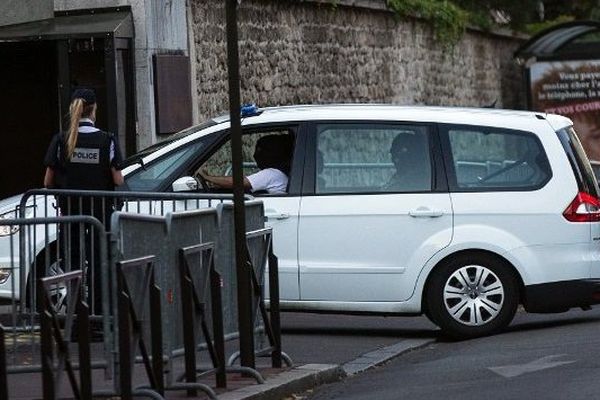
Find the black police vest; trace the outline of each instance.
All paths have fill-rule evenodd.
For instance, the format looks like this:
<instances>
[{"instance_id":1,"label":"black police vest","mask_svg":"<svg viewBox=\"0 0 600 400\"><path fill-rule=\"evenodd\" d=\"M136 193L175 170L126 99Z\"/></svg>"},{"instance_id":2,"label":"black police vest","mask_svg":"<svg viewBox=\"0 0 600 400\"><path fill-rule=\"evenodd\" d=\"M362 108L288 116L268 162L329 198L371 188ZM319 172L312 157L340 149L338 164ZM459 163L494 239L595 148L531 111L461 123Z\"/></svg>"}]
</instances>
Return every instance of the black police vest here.
<instances>
[{"instance_id":1,"label":"black police vest","mask_svg":"<svg viewBox=\"0 0 600 400\"><path fill-rule=\"evenodd\" d=\"M114 186L110 164L110 151L112 135L102 131L88 133L79 133L77 142L72 156L68 159L63 160L63 188L68 189L99 190L114 190Z\"/></svg>"}]
</instances>

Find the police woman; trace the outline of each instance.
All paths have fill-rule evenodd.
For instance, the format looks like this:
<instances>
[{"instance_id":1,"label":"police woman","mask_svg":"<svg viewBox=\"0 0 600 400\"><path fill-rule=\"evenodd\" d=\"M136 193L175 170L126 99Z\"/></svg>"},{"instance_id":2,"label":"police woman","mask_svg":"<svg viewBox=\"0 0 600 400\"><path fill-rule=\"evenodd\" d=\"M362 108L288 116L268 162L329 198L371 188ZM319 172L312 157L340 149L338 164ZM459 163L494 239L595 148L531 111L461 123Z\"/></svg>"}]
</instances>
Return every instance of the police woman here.
<instances>
[{"instance_id":1,"label":"police woman","mask_svg":"<svg viewBox=\"0 0 600 400\"><path fill-rule=\"evenodd\" d=\"M117 142L112 134L103 131L95 127L97 105L94 90L81 88L74 91L69 109L70 117L68 132L62 132L54 136L47 151L44 162L46 167L44 182L45 188L113 191L114 187L123 184L123 177L119 167L122 159ZM95 272L88 277L93 277L94 283L89 285L94 288L94 310L97 314L101 308L100 285L100 270L98 242L88 228L80 233L80 224L71 224L69 230L63 230L60 236L63 247L62 255L65 259L62 268L67 270L91 267ZM78 198L73 196L69 199L59 197L59 206L62 215L92 215L109 227L112 202L99 198L86 197ZM80 249L81 233L85 242L85 249ZM71 248L69 254L64 251L65 247Z\"/></svg>"},{"instance_id":2,"label":"police woman","mask_svg":"<svg viewBox=\"0 0 600 400\"><path fill-rule=\"evenodd\" d=\"M70 124L67 132L58 134L54 137L46 154L45 161L46 170L43 184L47 188L101 190L114 190L114 186L123 184L123 177L119 169L119 165L122 160L115 138L110 134L94 127L97 107L95 93L90 89L76 89L73 94L70 106Z\"/></svg>"}]
</instances>

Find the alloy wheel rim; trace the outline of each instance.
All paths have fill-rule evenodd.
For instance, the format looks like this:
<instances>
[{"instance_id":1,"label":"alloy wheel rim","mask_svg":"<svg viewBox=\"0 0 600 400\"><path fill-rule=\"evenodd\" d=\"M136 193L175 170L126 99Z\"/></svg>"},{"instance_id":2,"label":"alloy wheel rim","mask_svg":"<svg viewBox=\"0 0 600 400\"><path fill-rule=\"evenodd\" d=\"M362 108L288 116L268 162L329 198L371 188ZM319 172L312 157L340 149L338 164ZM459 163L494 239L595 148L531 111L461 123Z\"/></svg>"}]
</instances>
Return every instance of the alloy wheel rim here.
<instances>
[{"instance_id":1,"label":"alloy wheel rim","mask_svg":"<svg viewBox=\"0 0 600 400\"><path fill-rule=\"evenodd\" d=\"M54 285L49 288L49 293L52 304L53 309L58 315L62 315L66 314L67 308L67 300L68 293L67 286L63 281ZM56 276L64 273L58 262L50 266L49 272L48 276Z\"/></svg>"},{"instance_id":2,"label":"alloy wheel rim","mask_svg":"<svg viewBox=\"0 0 600 400\"><path fill-rule=\"evenodd\" d=\"M502 309L505 296L505 291L502 282L495 273L488 268L478 265L469 265L460 268L453 272L445 283L443 294L444 303L446 310L452 318L463 325L474 326L481 326L487 324L498 316Z\"/></svg>"}]
</instances>

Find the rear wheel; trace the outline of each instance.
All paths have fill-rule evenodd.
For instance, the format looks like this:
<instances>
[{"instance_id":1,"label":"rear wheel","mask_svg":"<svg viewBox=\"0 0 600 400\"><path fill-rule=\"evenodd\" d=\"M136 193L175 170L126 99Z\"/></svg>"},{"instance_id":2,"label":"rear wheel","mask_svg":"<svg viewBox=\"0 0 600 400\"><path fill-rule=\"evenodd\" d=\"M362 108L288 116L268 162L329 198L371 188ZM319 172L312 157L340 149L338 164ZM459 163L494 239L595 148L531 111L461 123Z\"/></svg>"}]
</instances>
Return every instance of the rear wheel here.
<instances>
[{"instance_id":1,"label":"rear wheel","mask_svg":"<svg viewBox=\"0 0 600 400\"><path fill-rule=\"evenodd\" d=\"M429 283L426 297L430 319L438 325L447 336L457 339L464 339L487 335L498 331L506 327L512 321L518 305L518 285L512 270L502 261L493 257L476 253L461 255L441 265L433 272Z\"/></svg>"}]
</instances>

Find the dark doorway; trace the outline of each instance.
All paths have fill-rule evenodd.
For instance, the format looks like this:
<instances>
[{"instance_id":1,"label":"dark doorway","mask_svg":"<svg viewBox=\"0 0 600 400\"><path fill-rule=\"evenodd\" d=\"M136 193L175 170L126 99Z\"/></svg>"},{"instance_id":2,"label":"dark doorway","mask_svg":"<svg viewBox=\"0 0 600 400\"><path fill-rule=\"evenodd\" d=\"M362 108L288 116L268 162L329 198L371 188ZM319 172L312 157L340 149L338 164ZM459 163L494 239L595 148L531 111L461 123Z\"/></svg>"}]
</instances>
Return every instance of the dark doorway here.
<instances>
[{"instance_id":1,"label":"dark doorway","mask_svg":"<svg viewBox=\"0 0 600 400\"><path fill-rule=\"evenodd\" d=\"M30 188L42 186L44 173L43 160L47 146L51 138L59 129L58 112L59 100L56 76L57 65L56 46L55 42L5 42L0 44L0 97L0 127L2 135L2 144L0 148L0 159L3 164L0 182L0 198L20 193Z\"/></svg>"},{"instance_id":2,"label":"dark doorway","mask_svg":"<svg viewBox=\"0 0 600 400\"><path fill-rule=\"evenodd\" d=\"M126 39L107 40L91 37L63 40L58 41L58 56L61 108L65 110L63 114L63 130L68 126L68 110L70 99L70 95L77 87L87 87L95 90L98 104L96 126L115 135L118 140L120 149L123 155L131 155L135 150L135 109L133 85L133 65L131 61L130 41Z\"/></svg>"},{"instance_id":3,"label":"dark doorway","mask_svg":"<svg viewBox=\"0 0 600 400\"><path fill-rule=\"evenodd\" d=\"M136 129L133 50L133 22L129 7L112 9L92 10L76 10L72 12L56 13L53 19L0 27L0 130L4 138L0 150L1 159L5 166L0 176L0 198L42 186L44 172L43 159L52 135L67 128L70 97L73 90L79 86L91 87L96 91L98 106L96 126L117 135L123 155L135 152Z\"/></svg>"},{"instance_id":4,"label":"dark doorway","mask_svg":"<svg viewBox=\"0 0 600 400\"><path fill-rule=\"evenodd\" d=\"M117 50L107 63L107 53L112 54L112 48L105 46L106 40L98 38L78 38L72 39L8 42L0 42L0 60L9 60L0 64L0 111L0 126L5 139L0 147L0 159L6 166L0 180L0 199L34 188L42 187L44 170L43 161L47 147L53 135L61 130L66 130L69 123L69 106L71 92L78 87L89 87L95 89L98 105L96 127L114 133L118 138L123 155L130 154L135 147L134 143L135 116L132 87L130 54L127 48ZM106 71L107 65L115 65L115 71ZM116 79L112 79L113 88L109 82L110 75L116 74ZM109 105L108 98L117 98ZM112 106L113 118L109 118Z\"/></svg>"},{"instance_id":5,"label":"dark doorway","mask_svg":"<svg viewBox=\"0 0 600 400\"><path fill-rule=\"evenodd\" d=\"M64 92L63 107L67 108L70 101L70 93L78 87L86 87L94 89L96 93L98 108L96 116L96 126L104 130L108 130L107 103L107 94L105 64L105 48L103 39L85 38L87 39L72 39L59 44L68 46L67 61L68 66L64 71L69 82L65 82L65 86L69 89ZM68 109L63 117L64 129L68 127Z\"/></svg>"}]
</instances>

